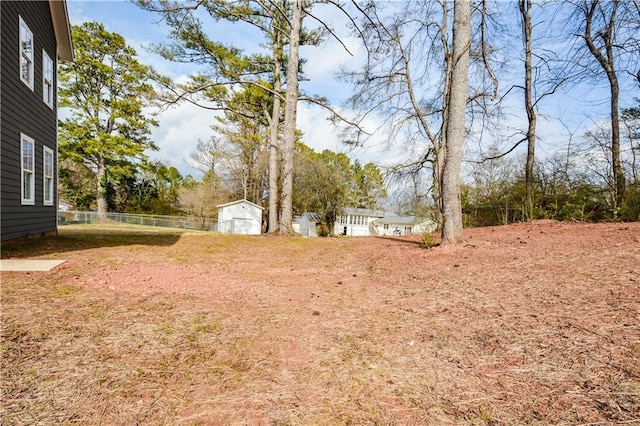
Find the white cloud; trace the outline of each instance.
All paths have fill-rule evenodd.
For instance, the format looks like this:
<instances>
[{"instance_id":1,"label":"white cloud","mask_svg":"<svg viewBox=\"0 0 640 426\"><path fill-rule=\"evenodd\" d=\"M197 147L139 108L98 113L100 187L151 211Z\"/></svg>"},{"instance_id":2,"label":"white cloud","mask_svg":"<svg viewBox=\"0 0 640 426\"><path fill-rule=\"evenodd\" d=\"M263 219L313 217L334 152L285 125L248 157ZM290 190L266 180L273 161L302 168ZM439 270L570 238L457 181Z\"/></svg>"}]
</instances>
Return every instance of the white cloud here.
<instances>
[{"instance_id":1,"label":"white cloud","mask_svg":"<svg viewBox=\"0 0 640 426\"><path fill-rule=\"evenodd\" d=\"M358 160L364 164L371 162L379 166L387 166L405 160L409 154L407 148L402 146L402 142L390 141L386 132L378 128L380 120L372 115L361 126L372 135L365 141L363 146L355 147L342 143L339 131L328 119L330 115L328 111L316 105L301 103L298 108L298 118L297 127L304 132L303 142L310 147L319 152L325 149L346 154L353 160ZM347 118L355 115L348 110L337 108L339 113Z\"/></svg>"},{"instance_id":2,"label":"white cloud","mask_svg":"<svg viewBox=\"0 0 640 426\"><path fill-rule=\"evenodd\" d=\"M151 137L161 150L149 154L152 159L161 161L166 164L178 168L183 175L190 174L196 177L200 177L201 173L187 165L186 160L195 149L197 145L198 139L206 139L214 133L210 126L214 124L216 112L189 104L184 104L170 108L158 117L159 126L153 130Z\"/></svg>"},{"instance_id":3,"label":"white cloud","mask_svg":"<svg viewBox=\"0 0 640 426\"><path fill-rule=\"evenodd\" d=\"M324 80L332 77L333 73L337 72L342 65L361 62L361 57L365 52L357 38L351 37L343 37L341 40L347 48L349 52L337 41L334 39L329 40L326 45L321 47L309 46L303 46L301 49L301 54L307 61L304 67L305 74L312 81L319 79Z\"/></svg>"},{"instance_id":4,"label":"white cloud","mask_svg":"<svg viewBox=\"0 0 640 426\"><path fill-rule=\"evenodd\" d=\"M334 127L332 123L328 120L329 114L326 110L314 105L302 104L298 105L298 114L297 127L304 133L303 138L303 142L318 152L328 149L337 152L342 152L341 145Z\"/></svg>"},{"instance_id":5,"label":"white cloud","mask_svg":"<svg viewBox=\"0 0 640 426\"><path fill-rule=\"evenodd\" d=\"M159 148L159 151L149 153L151 159L161 161L165 164L178 168L183 175L190 174L195 177L201 177L201 172L188 166L186 160L196 148L199 138L204 140L215 134L210 125L215 124L215 116L221 114L190 104L183 104L169 108L156 118L160 125L152 130L151 138ZM353 148L342 143L338 130L328 119L329 115L328 111L315 105L300 103L298 110L298 118L297 127L304 133L303 142L318 152L328 149L332 151L345 153L353 160L357 159L363 163L371 162L382 165L389 164L392 159L397 159L406 154L406 150L390 149L387 145L387 140L381 133L369 139L364 147ZM347 116L348 111L340 111ZM373 124L375 120L371 119L369 124Z\"/></svg>"}]
</instances>

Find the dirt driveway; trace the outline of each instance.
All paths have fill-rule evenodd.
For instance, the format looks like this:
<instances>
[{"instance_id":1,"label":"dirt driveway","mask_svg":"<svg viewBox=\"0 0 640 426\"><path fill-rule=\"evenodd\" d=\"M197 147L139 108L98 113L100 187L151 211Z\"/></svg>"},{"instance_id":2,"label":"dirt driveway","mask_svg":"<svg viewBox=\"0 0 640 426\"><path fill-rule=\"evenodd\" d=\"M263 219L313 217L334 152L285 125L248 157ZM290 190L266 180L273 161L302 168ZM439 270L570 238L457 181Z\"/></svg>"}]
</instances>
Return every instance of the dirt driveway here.
<instances>
[{"instance_id":1,"label":"dirt driveway","mask_svg":"<svg viewBox=\"0 0 640 426\"><path fill-rule=\"evenodd\" d=\"M47 273L2 273L2 424L182 424L186 425L469 424L640 424L640 223L579 224L539 222L466 230L464 245L423 249L418 238L305 238L260 236L237 236L73 227L63 228L59 237L3 247L2 257L67 258L67 263Z\"/></svg>"}]
</instances>

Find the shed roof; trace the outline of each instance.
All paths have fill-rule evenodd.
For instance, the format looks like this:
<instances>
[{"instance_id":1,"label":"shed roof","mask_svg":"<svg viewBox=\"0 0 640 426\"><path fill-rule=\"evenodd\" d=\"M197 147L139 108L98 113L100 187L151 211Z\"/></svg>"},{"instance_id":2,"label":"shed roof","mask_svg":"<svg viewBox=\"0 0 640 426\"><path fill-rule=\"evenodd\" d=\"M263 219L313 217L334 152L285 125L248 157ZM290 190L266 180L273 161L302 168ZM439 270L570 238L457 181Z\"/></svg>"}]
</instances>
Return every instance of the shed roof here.
<instances>
[{"instance_id":1,"label":"shed roof","mask_svg":"<svg viewBox=\"0 0 640 426\"><path fill-rule=\"evenodd\" d=\"M241 199L243 200L238 200L231 202L215 206L218 208L230 206L236 204L245 203L260 209L264 209L263 207L249 201L245 199Z\"/></svg>"},{"instance_id":2,"label":"shed roof","mask_svg":"<svg viewBox=\"0 0 640 426\"><path fill-rule=\"evenodd\" d=\"M70 61L74 61L74 54L71 33L71 27L68 14L66 2L65 0L49 0L49 4L57 45L58 57L64 60Z\"/></svg>"},{"instance_id":3,"label":"shed roof","mask_svg":"<svg viewBox=\"0 0 640 426\"><path fill-rule=\"evenodd\" d=\"M322 222L322 220L318 213L312 212L304 212L301 216L301 218L299 219L305 218L309 221L319 223L317 222Z\"/></svg>"}]
</instances>

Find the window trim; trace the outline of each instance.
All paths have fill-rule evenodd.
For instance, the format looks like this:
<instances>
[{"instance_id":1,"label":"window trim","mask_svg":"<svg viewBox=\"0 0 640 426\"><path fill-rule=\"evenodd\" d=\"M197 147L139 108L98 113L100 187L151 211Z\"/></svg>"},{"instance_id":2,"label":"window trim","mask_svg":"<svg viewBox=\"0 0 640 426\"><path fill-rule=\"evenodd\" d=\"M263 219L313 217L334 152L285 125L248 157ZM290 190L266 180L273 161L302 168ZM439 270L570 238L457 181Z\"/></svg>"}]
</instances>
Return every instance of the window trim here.
<instances>
[{"instance_id":1,"label":"window trim","mask_svg":"<svg viewBox=\"0 0 640 426\"><path fill-rule=\"evenodd\" d=\"M35 205L35 140L27 135L20 133L20 151L21 153L20 158L21 180L21 205ZM25 161L24 143L25 141L31 144L32 159L31 170L24 168ZM30 173L29 182L30 192L30 198L25 198L25 171Z\"/></svg>"},{"instance_id":2,"label":"window trim","mask_svg":"<svg viewBox=\"0 0 640 426\"><path fill-rule=\"evenodd\" d=\"M45 50L43 48L43 102L53 110L54 104L55 89L54 82L55 75L54 68L54 62ZM50 79L47 78L47 64L51 64L50 75ZM47 100L47 95L49 95L49 100Z\"/></svg>"},{"instance_id":3,"label":"window trim","mask_svg":"<svg viewBox=\"0 0 640 426\"><path fill-rule=\"evenodd\" d=\"M35 66L34 68L35 58L34 52L35 48L35 42L33 32L26 23L20 15L19 18L19 31L18 38L19 60L19 70L20 80L26 85L34 92L34 74ZM22 29L23 27L30 36L31 42L31 53L30 57L26 55L23 49ZM29 63L29 79L25 80L22 71L23 59L26 59Z\"/></svg>"},{"instance_id":4,"label":"window trim","mask_svg":"<svg viewBox=\"0 0 640 426\"><path fill-rule=\"evenodd\" d=\"M48 206L53 206L54 202L54 173L55 175L54 168L54 151L46 145L43 145L43 205ZM51 156L51 173L49 176L47 173L47 156L48 152ZM47 199L47 188L49 191L50 199ZM50 181L46 182L49 177Z\"/></svg>"}]
</instances>

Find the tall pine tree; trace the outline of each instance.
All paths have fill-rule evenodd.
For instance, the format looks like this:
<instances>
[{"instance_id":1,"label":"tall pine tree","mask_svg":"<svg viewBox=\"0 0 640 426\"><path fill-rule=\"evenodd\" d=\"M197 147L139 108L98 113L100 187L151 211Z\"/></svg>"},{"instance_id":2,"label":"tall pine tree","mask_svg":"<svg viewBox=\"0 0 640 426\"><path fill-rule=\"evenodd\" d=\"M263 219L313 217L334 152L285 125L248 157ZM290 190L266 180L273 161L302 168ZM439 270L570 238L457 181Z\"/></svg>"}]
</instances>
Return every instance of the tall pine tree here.
<instances>
[{"instance_id":1,"label":"tall pine tree","mask_svg":"<svg viewBox=\"0 0 640 426\"><path fill-rule=\"evenodd\" d=\"M103 25L93 22L71 27L75 51L75 61L62 64L60 75L60 106L69 109L70 115L60 123L60 139L59 148L61 157L83 165L95 175L97 212L107 212L107 205L105 195L108 176L120 177L131 174L135 169L135 164L146 159L145 150L158 148L149 138L150 128L158 124L143 113L143 108L154 96L154 89L148 82L150 69L138 62L135 50L126 44L122 36L107 31Z\"/></svg>"}]
</instances>

